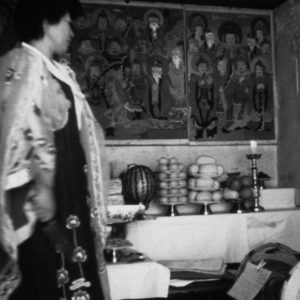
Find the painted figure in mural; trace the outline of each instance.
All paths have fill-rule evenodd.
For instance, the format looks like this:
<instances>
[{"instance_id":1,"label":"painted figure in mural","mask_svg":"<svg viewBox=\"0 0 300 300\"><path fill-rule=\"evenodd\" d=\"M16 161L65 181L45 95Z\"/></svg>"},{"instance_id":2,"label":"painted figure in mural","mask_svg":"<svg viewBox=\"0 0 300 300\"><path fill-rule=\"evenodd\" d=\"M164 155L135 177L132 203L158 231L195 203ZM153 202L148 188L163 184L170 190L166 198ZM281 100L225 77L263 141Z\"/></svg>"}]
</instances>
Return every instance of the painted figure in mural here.
<instances>
[{"instance_id":1,"label":"painted figure in mural","mask_svg":"<svg viewBox=\"0 0 300 300\"><path fill-rule=\"evenodd\" d=\"M74 34L70 24L80 11L80 2L65 0L20 0L16 2L15 27L21 43L0 59L0 177L0 259L1 263L0 278L0 298L14 300L24 299L41 300L80 299L110 299L110 295L103 252L106 240L106 197L109 177L102 129L96 121L70 67L57 61L56 57L66 52ZM19 277L19 286L14 285Z\"/></svg>"},{"instance_id":2,"label":"painted figure in mural","mask_svg":"<svg viewBox=\"0 0 300 300\"><path fill-rule=\"evenodd\" d=\"M161 28L163 20L163 18L161 14L158 10L150 9L152 10L147 11L145 15L145 22L148 26L148 28L150 35L150 40L153 41L161 38Z\"/></svg>"},{"instance_id":3,"label":"painted figure in mural","mask_svg":"<svg viewBox=\"0 0 300 300\"><path fill-rule=\"evenodd\" d=\"M122 89L119 81L113 76L106 76L105 93L106 97L109 107L110 108L106 110L105 115L110 121L110 127L114 128L118 125L123 124L123 120L126 116L125 103L121 97L120 96ZM126 117L126 122L129 121Z\"/></svg>"},{"instance_id":4,"label":"painted figure in mural","mask_svg":"<svg viewBox=\"0 0 300 300\"><path fill-rule=\"evenodd\" d=\"M204 34L205 40L203 49L200 49L200 53L202 51L207 55L213 60L216 59L216 58L218 54L219 46L216 41L216 37L214 32L210 29L207 29Z\"/></svg>"},{"instance_id":5,"label":"painted figure in mural","mask_svg":"<svg viewBox=\"0 0 300 300\"><path fill-rule=\"evenodd\" d=\"M271 44L272 43L268 40L264 40L261 45L261 56L265 62L266 66L267 66L266 68L267 72L271 74L273 73L272 62Z\"/></svg>"},{"instance_id":6,"label":"painted figure in mural","mask_svg":"<svg viewBox=\"0 0 300 300\"><path fill-rule=\"evenodd\" d=\"M90 55L96 51L96 47L95 49L92 44L92 40L88 37L82 37L80 43L79 41L79 46L78 50L77 50L80 55L84 57L82 60L82 62Z\"/></svg>"},{"instance_id":7,"label":"painted figure in mural","mask_svg":"<svg viewBox=\"0 0 300 300\"><path fill-rule=\"evenodd\" d=\"M107 60L110 64L111 63L121 62L125 60L127 56L126 49L127 51L127 46L125 40L122 39L118 37L114 37L114 38L109 39L106 51L103 54L103 55Z\"/></svg>"},{"instance_id":8,"label":"painted figure in mural","mask_svg":"<svg viewBox=\"0 0 300 300\"><path fill-rule=\"evenodd\" d=\"M251 73L249 69L246 57L241 56L237 57L234 70L231 75L228 85L227 89L228 93L228 106L226 123L225 127L223 131L226 132L233 130L237 130L245 127L248 122L248 118L252 111L252 100L251 79L250 77Z\"/></svg>"},{"instance_id":9,"label":"painted figure in mural","mask_svg":"<svg viewBox=\"0 0 300 300\"><path fill-rule=\"evenodd\" d=\"M90 102L95 102L99 101L102 97L103 84L103 80L101 77L101 71L99 65L95 64L96 65L91 65L89 69L89 73L87 85L87 93L86 95Z\"/></svg>"},{"instance_id":10,"label":"painted figure in mural","mask_svg":"<svg viewBox=\"0 0 300 300\"><path fill-rule=\"evenodd\" d=\"M117 37L115 37L110 39L108 43L108 47L106 52L104 52L103 57L107 60L108 64L106 73L111 76L114 76L117 81L119 82L118 86L120 85L123 90L125 89L127 85L126 78L126 66L128 65L129 57L127 51L127 45L124 39ZM123 94L126 91L122 91Z\"/></svg>"},{"instance_id":11,"label":"painted figure in mural","mask_svg":"<svg viewBox=\"0 0 300 300\"><path fill-rule=\"evenodd\" d=\"M258 17L253 20L251 25L252 29L252 32L256 39L258 47L261 48L262 43L266 40L267 40L267 35L269 31L269 25L267 21L264 18Z\"/></svg>"},{"instance_id":12,"label":"painted figure in mural","mask_svg":"<svg viewBox=\"0 0 300 300\"><path fill-rule=\"evenodd\" d=\"M259 56L261 52L258 46L257 47L257 42L255 37L252 33L248 33L247 35L247 39L246 40L247 46L246 46L244 51L247 56L248 63L252 63L251 62L255 57Z\"/></svg>"},{"instance_id":13,"label":"painted figure in mural","mask_svg":"<svg viewBox=\"0 0 300 300\"><path fill-rule=\"evenodd\" d=\"M112 25L115 31L115 35L121 37L126 38L128 34L128 31L130 27L130 21L126 14L122 11L117 11L116 16L115 14L115 19Z\"/></svg>"},{"instance_id":14,"label":"painted figure in mural","mask_svg":"<svg viewBox=\"0 0 300 300\"><path fill-rule=\"evenodd\" d=\"M98 15L96 23L97 26L96 27L95 35L93 37L96 47L99 51L104 52L107 48L107 46L109 38L109 21L107 16L105 12L103 11L101 11Z\"/></svg>"},{"instance_id":15,"label":"painted figure in mural","mask_svg":"<svg viewBox=\"0 0 300 300\"><path fill-rule=\"evenodd\" d=\"M218 30L219 38L222 44L221 45L218 52L217 57L226 57L231 68L232 69L234 68L235 64L236 58L242 54L241 48L242 34L243 36L242 31L240 27L237 23L231 21L227 21L227 22L222 23Z\"/></svg>"},{"instance_id":16,"label":"painted figure in mural","mask_svg":"<svg viewBox=\"0 0 300 300\"><path fill-rule=\"evenodd\" d=\"M189 39L188 42L187 57L188 73L188 81L190 80L191 76L192 72L193 73L197 74L199 72L196 70L194 70L193 65L194 57L198 54L199 50L198 43L195 39Z\"/></svg>"},{"instance_id":17,"label":"painted figure in mural","mask_svg":"<svg viewBox=\"0 0 300 300\"><path fill-rule=\"evenodd\" d=\"M131 112L126 105L128 103L128 99L120 83L115 76L106 76L105 92L106 98L108 102L110 108L105 111L104 114L105 117L108 121L108 125L106 129L106 137L112 137L119 136L123 133L124 134L128 133L128 130L138 136L140 134L145 132L145 128L139 124L140 120L133 120Z\"/></svg>"},{"instance_id":18,"label":"painted figure in mural","mask_svg":"<svg viewBox=\"0 0 300 300\"><path fill-rule=\"evenodd\" d=\"M254 64L254 71L252 75L252 79L253 89L252 93L253 105L253 111L259 113L260 117L256 123L252 122L251 127L258 130L269 130L272 128L273 116L273 102L272 83L270 75L266 72L266 68L264 64L260 59Z\"/></svg>"},{"instance_id":19,"label":"painted figure in mural","mask_svg":"<svg viewBox=\"0 0 300 300\"><path fill-rule=\"evenodd\" d=\"M198 60L194 62L198 72L198 75L192 74L189 87L190 89L191 112L191 116L193 120L193 124L196 130L195 139L207 138L212 137L217 133L216 120L216 115L215 113L216 107L214 99L214 89L213 84L214 82L212 70L211 70L209 61L201 56L199 56Z\"/></svg>"},{"instance_id":20,"label":"painted figure in mural","mask_svg":"<svg viewBox=\"0 0 300 300\"><path fill-rule=\"evenodd\" d=\"M165 42L163 39L163 32L164 18L162 12L157 9L149 9L144 15L144 21L148 28L148 39L151 43L152 47L152 55L160 55L165 54L166 50L164 47Z\"/></svg>"},{"instance_id":21,"label":"painted figure in mural","mask_svg":"<svg viewBox=\"0 0 300 300\"><path fill-rule=\"evenodd\" d=\"M171 52L171 59L169 65L168 72L170 80L170 92L173 97L175 100L175 106L184 106L186 105L185 98L185 90L184 86L185 74L185 69L183 57L183 51L182 47L176 46L178 47L173 48Z\"/></svg>"},{"instance_id":22,"label":"painted figure in mural","mask_svg":"<svg viewBox=\"0 0 300 300\"><path fill-rule=\"evenodd\" d=\"M267 56L271 56L271 42L267 40L264 40L261 44L261 55L265 57Z\"/></svg>"},{"instance_id":23,"label":"painted figure in mural","mask_svg":"<svg viewBox=\"0 0 300 300\"><path fill-rule=\"evenodd\" d=\"M137 59L138 60L145 62L147 61L147 58L152 51L152 46L150 42L142 38L138 38L140 39L135 40L135 42L131 49L130 50L134 53L132 54L131 55L131 60Z\"/></svg>"},{"instance_id":24,"label":"painted figure in mural","mask_svg":"<svg viewBox=\"0 0 300 300\"><path fill-rule=\"evenodd\" d=\"M132 41L134 42L136 39L143 38L146 34L146 25L143 20L142 17L137 15L138 16L134 16L132 21L132 25L129 30L128 34L128 38Z\"/></svg>"},{"instance_id":25,"label":"painted figure in mural","mask_svg":"<svg viewBox=\"0 0 300 300\"><path fill-rule=\"evenodd\" d=\"M197 25L199 24L195 25L193 34L193 38L197 41L199 49L201 49L204 44L205 39L204 38L204 30L201 24Z\"/></svg>"},{"instance_id":26,"label":"painted figure in mural","mask_svg":"<svg viewBox=\"0 0 300 300\"><path fill-rule=\"evenodd\" d=\"M143 119L148 116L150 116L149 112L147 112L146 107L144 103L147 96L147 80L141 62L137 61L133 61L131 65L128 81L128 84L126 90L128 97L128 101L125 105L125 108L129 111L130 115L129 118L133 120Z\"/></svg>"},{"instance_id":27,"label":"painted figure in mural","mask_svg":"<svg viewBox=\"0 0 300 300\"><path fill-rule=\"evenodd\" d=\"M202 15L198 13L193 13L195 14L191 14L188 19L188 26L189 30L191 33L188 38L188 40L191 39L193 39L197 41L197 45L198 49L200 49L204 46L205 38L204 34L207 28L207 22L206 18Z\"/></svg>"},{"instance_id":28,"label":"painted figure in mural","mask_svg":"<svg viewBox=\"0 0 300 300\"><path fill-rule=\"evenodd\" d=\"M83 30L89 28L91 25L91 21L85 16L83 15L79 17L74 21L74 28L77 30Z\"/></svg>"},{"instance_id":29,"label":"painted figure in mural","mask_svg":"<svg viewBox=\"0 0 300 300\"><path fill-rule=\"evenodd\" d=\"M214 74L214 94L216 105L216 115L218 120L217 125L219 130L225 126L228 107L227 90L227 86L230 76L230 71L228 65L228 61L226 57L219 57L216 63L216 71Z\"/></svg>"},{"instance_id":30,"label":"painted figure in mural","mask_svg":"<svg viewBox=\"0 0 300 300\"><path fill-rule=\"evenodd\" d=\"M98 60L100 61L95 60L88 64L86 75L80 82L82 89L89 103L95 105L100 105L104 107L108 106L105 96L104 92L105 74L105 68L107 64L105 60Z\"/></svg>"},{"instance_id":31,"label":"painted figure in mural","mask_svg":"<svg viewBox=\"0 0 300 300\"><path fill-rule=\"evenodd\" d=\"M169 111L174 105L174 100L170 93L170 87L169 89L170 84L168 76L166 69L167 67L165 62L163 58L159 59L153 58L150 63L150 69L148 90L149 94L148 99L148 104L146 108L151 114L152 117L156 119L167 120L169 116Z\"/></svg>"},{"instance_id":32,"label":"painted figure in mural","mask_svg":"<svg viewBox=\"0 0 300 300\"><path fill-rule=\"evenodd\" d=\"M82 36L78 41L78 48L76 53L71 57L72 61L71 60L72 66L76 72L79 79L80 81L83 76L84 76L85 70L85 65L87 60L96 52L96 48L93 47L93 44L92 39L87 36Z\"/></svg>"}]
</instances>

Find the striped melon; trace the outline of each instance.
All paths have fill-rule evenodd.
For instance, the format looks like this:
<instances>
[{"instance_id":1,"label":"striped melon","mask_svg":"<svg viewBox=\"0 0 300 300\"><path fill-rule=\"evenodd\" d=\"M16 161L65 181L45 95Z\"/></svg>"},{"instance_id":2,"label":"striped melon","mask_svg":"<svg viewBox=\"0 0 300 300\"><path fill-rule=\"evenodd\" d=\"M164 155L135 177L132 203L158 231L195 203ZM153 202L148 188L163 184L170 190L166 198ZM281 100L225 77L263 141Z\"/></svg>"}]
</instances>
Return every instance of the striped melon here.
<instances>
[{"instance_id":1,"label":"striped melon","mask_svg":"<svg viewBox=\"0 0 300 300\"><path fill-rule=\"evenodd\" d=\"M122 173L121 177L122 179L123 191L125 202L125 204L139 204L141 203L145 205L146 209L148 208L151 201L155 194L155 178L154 173L149 167L142 165L137 165L133 164L128 166L126 171Z\"/></svg>"}]
</instances>

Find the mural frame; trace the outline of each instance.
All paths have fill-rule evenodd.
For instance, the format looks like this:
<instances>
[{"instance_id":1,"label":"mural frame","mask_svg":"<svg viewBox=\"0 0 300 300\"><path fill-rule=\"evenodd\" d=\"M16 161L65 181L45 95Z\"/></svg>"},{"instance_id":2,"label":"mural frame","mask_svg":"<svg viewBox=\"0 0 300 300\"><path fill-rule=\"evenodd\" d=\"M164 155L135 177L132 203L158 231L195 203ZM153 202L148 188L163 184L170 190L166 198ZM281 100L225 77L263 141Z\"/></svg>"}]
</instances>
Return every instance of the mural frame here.
<instances>
[{"instance_id":1,"label":"mural frame","mask_svg":"<svg viewBox=\"0 0 300 300\"><path fill-rule=\"evenodd\" d=\"M257 140L261 143L271 144L275 144L277 140L277 111L276 74L274 54L274 43L273 12L269 10L243 9L234 9L230 8L171 4L161 3L151 4L144 2L124 3L124 1L117 1L112 4L108 1L86 0L82 4L89 6L89 5L101 8L105 7L113 8L117 11L127 10L132 11L136 8L144 11L148 10L148 16L157 11L182 13L182 22L187 25L183 31L183 43L181 44L183 51L182 55L184 65L183 74L181 73L184 79L184 100L188 110L188 114L186 118L186 135L176 135L170 136L167 132L167 137L163 135L158 138L154 135L143 138L143 133L136 138L111 138L107 137L107 145L202 145L245 144L249 144L249 140ZM197 82L194 78L191 82L191 77L195 77L194 67L196 59L190 57L188 50L189 38L191 34L191 20L193 16L203 16L210 21L216 22L205 27L219 35L217 42L220 43L220 32L214 24L226 23L226 18L232 21L230 25L236 23L242 27L243 41L243 49L246 45L246 32L253 28L254 20L261 21L261 20L268 21L268 41L271 46L268 58L272 69L271 78L266 85L268 85L269 93L272 93L272 106L271 117L264 112L266 117L262 118L262 112L255 120L255 116L248 124L251 124L252 128L239 128L235 131L236 125L229 124L219 137L217 135L207 136L208 128L205 123L199 123L199 116L191 115L199 110L198 106L192 103L191 90L196 90L195 86ZM126 127L126 120L125 121L125 130L131 132L137 128L133 126ZM272 122L265 122L263 130L260 130L261 120L263 119ZM167 123L162 117L158 122L160 126ZM91 105L92 109L96 116L99 108ZM271 126L271 133L264 130L267 126ZM258 79L257 86L263 85ZM102 60L98 57L100 65ZM168 64L172 60L169 57ZM236 86L232 83L231 88ZM249 20L253 21L251 26ZM228 50L223 47L224 52ZM142 123L139 121L133 124ZM238 29L235 33L238 35ZM216 130L222 130L221 127ZM203 57L199 60L203 61ZM160 16L158 19L161 22Z\"/></svg>"}]
</instances>

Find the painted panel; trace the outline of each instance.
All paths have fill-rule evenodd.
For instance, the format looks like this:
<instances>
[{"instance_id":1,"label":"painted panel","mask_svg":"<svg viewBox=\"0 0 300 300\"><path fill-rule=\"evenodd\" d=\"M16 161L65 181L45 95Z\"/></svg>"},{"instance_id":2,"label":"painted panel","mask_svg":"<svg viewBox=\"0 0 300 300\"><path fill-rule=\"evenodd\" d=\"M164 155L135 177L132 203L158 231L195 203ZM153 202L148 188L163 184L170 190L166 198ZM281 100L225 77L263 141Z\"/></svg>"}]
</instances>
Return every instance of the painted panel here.
<instances>
[{"instance_id":1,"label":"painted panel","mask_svg":"<svg viewBox=\"0 0 300 300\"><path fill-rule=\"evenodd\" d=\"M106 4L94 2L84 4L84 16L76 22L76 34L72 44L70 55L72 65L78 75L78 79L96 117L105 130L107 141L138 142L183 140L187 142L220 141L275 140L275 96L272 25L271 11L239 10L189 6L138 4Z\"/></svg>"}]
</instances>

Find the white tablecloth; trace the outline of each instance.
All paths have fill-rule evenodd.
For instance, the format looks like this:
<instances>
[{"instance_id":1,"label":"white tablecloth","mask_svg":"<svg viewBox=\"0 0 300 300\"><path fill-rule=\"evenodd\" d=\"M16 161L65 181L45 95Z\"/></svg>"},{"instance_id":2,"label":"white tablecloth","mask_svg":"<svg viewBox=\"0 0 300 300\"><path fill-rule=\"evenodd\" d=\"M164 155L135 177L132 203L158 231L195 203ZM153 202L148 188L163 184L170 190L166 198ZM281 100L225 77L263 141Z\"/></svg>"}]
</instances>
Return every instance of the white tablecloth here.
<instances>
[{"instance_id":1,"label":"white tablecloth","mask_svg":"<svg viewBox=\"0 0 300 300\"><path fill-rule=\"evenodd\" d=\"M139 263L121 264L109 264L107 267L111 296L113 300L126 299L137 299L158 297L165 298L168 296L169 285L170 281L170 273L169 269L155 262L137 262Z\"/></svg>"},{"instance_id":2,"label":"white tablecloth","mask_svg":"<svg viewBox=\"0 0 300 300\"><path fill-rule=\"evenodd\" d=\"M249 251L258 245L269 242L277 242L285 244L300 252L300 209L294 209L292 210L269 211L257 213L233 214L191 215L171 217L158 217L152 220L135 221L127 225L127 239L133 243L135 249L144 253L154 260L197 259L201 259L223 257L226 262L240 262Z\"/></svg>"}]
</instances>

